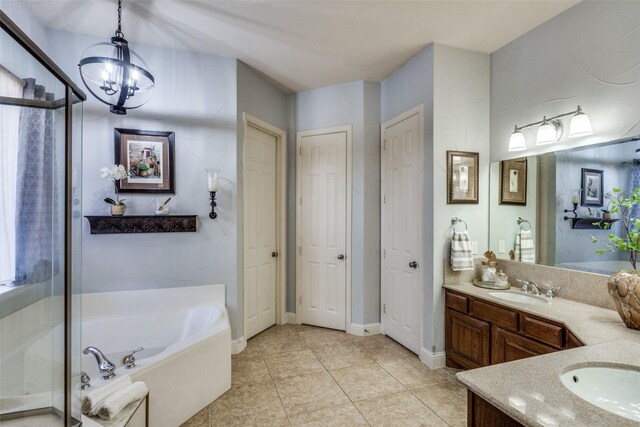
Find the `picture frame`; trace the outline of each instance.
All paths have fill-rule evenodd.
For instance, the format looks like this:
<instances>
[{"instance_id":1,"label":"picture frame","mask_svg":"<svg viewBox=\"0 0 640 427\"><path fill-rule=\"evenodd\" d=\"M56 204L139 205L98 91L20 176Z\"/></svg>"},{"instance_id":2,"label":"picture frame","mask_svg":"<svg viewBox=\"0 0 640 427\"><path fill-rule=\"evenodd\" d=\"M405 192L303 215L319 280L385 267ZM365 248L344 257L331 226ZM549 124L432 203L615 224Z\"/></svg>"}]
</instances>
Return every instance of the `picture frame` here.
<instances>
[{"instance_id":1,"label":"picture frame","mask_svg":"<svg viewBox=\"0 0 640 427\"><path fill-rule=\"evenodd\" d=\"M119 192L129 193L175 194L175 163L174 159L175 143L175 132L169 131L156 131L128 129L114 128L115 163L124 165L129 172L129 179L116 181Z\"/></svg>"},{"instance_id":2,"label":"picture frame","mask_svg":"<svg viewBox=\"0 0 640 427\"><path fill-rule=\"evenodd\" d=\"M591 207L602 207L604 199L603 188L604 190L603 179L604 170L581 168L581 205Z\"/></svg>"},{"instance_id":3,"label":"picture frame","mask_svg":"<svg viewBox=\"0 0 640 427\"><path fill-rule=\"evenodd\" d=\"M447 151L447 204L478 204L478 175L479 153L475 152Z\"/></svg>"},{"instance_id":4,"label":"picture frame","mask_svg":"<svg viewBox=\"0 0 640 427\"><path fill-rule=\"evenodd\" d=\"M528 161L526 157L500 161L499 174L500 178L499 199L499 205L519 205L526 206L527 202L527 171Z\"/></svg>"}]
</instances>

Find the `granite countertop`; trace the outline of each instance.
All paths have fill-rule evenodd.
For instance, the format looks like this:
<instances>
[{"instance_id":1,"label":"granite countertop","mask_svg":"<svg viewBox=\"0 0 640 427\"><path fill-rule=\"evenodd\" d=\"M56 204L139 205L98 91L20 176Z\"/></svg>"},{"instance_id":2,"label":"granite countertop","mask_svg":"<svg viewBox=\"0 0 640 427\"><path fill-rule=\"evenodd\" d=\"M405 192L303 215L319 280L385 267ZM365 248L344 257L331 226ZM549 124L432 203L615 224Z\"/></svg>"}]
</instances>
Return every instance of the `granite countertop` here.
<instances>
[{"instance_id":1,"label":"granite countertop","mask_svg":"<svg viewBox=\"0 0 640 427\"><path fill-rule=\"evenodd\" d=\"M556 297L545 304L525 304L502 300L489 295L493 290L480 288L470 284L452 284L443 286L451 290L562 323L584 343L583 347L485 367L458 373L457 378L468 388L494 406L526 426L638 426L638 423L610 413L583 400L568 390L560 381L560 374L574 365L587 362L598 364L624 364L640 367L640 332L627 328L615 311ZM509 292L521 293L518 288L512 288Z\"/></svg>"},{"instance_id":2,"label":"granite countertop","mask_svg":"<svg viewBox=\"0 0 640 427\"><path fill-rule=\"evenodd\" d=\"M472 283L443 285L447 289L469 295L524 312L543 317L564 324L583 344L588 345L623 339L640 343L640 332L627 328L624 324L616 311L585 304L561 298L553 298L546 304L525 304L508 301L493 297L489 293L497 291L476 287ZM511 288L510 292L520 293L519 288Z\"/></svg>"},{"instance_id":3,"label":"granite countertop","mask_svg":"<svg viewBox=\"0 0 640 427\"><path fill-rule=\"evenodd\" d=\"M637 422L613 414L583 400L568 390L561 382L559 375L575 365L587 363L598 365L623 364L640 368L640 344L635 342L619 340L549 354L491 366L458 373L457 378L469 389L503 412L522 424L529 426L639 426Z\"/></svg>"}]
</instances>

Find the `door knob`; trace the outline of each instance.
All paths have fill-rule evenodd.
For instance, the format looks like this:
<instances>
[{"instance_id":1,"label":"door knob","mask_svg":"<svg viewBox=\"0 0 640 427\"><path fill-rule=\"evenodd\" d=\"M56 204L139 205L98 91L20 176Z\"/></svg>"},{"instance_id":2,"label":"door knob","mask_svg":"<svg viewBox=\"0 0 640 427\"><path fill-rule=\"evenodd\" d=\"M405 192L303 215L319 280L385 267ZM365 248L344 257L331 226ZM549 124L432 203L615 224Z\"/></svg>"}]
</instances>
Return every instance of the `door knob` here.
<instances>
[{"instance_id":1,"label":"door knob","mask_svg":"<svg viewBox=\"0 0 640 427\"><path fill-rule=\"evenodd\" d=\"M409 263L409 267L415 269L416 269L418 264L417 263L416 261L412 261Z\"/></svg>"},{"instance_id":2,"label":"door knob","mask_svg":"<svg viewBox=\"0 0 640 427\"><path fill-rule=\"evenodd\" d=\"M344 254L340 254L336 257L340 260L343 260L345 258Z\"/></svg>"},{"instance_id":3,"label":"door knob","mask_svg":"<svg viewBox=\"0 0 640 427\"><path fill-rule=\"evenodd\" d=\"M272 257L276 258L274 257L278 257L279 253L278 255L278 252L274 252L276 251L272 252L271 256L272 254Z\"/></svg>"}]
</instances>

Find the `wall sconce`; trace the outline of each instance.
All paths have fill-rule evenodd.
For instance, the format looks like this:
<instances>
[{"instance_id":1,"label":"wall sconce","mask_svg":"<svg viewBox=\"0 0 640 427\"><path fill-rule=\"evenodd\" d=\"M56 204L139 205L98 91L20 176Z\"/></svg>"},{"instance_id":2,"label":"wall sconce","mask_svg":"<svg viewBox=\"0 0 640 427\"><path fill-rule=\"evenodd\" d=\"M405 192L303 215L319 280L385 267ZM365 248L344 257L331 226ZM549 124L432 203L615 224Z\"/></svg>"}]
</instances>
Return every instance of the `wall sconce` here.
<instances>
[{"instance_id":1,"label":"wall sconce","mask_svg":"<svg viewBox=\"0 0 640 427\"><path fill-rule=\"evenodd\" d=\"M215 208L217 204L215 200L216 198L216 193L219 187L218 178L218 171L215 169L207 169L208 187L210 194L211 204L210 202L211 210L209 217L214 220L217 216L217 213L215 212Z\"/></svg>"},{"instance_id":2,"label":"wall sconce","mask_svg":"<svg viewBox=\"0 0 640 427\"><path fill-rule=\"evenodd\" d=\"M560 119L572 115L569 130L569 137L576 137L588 135L593 133L589 118L582 110L579 104L575 110L567 113L561 114L548 118L544 115L543 120L535 122L522 126L515 125L514 131L511 135L509 143L509 151L519 151L526 150L526 139L520 130L540 125L537 132L536 145L544 145L554 143L558 141L562 135L563 131L563 126Z\"/></svg>"}]
</instances>

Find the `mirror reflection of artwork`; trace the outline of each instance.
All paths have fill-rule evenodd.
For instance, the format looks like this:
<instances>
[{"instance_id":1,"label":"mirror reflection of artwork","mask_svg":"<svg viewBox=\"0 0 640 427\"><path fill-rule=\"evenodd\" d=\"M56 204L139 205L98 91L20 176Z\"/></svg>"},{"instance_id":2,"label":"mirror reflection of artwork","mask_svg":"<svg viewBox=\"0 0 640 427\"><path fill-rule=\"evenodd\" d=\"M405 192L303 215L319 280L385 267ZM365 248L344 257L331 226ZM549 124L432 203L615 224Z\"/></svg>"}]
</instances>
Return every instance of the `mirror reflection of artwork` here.
<instances>
[{"instance_id":1,"label":"mirror reflection of artwork","mask_svg":"<svg viewBox=\"0 0 640 427\"><path fill-rule=\"evenodd\" d=\"M518 191L518 170L514 169L510 169L509 176L510 176L509 187L509 192L513 193L517 193Z\"/></svg>"},{"instance_id":2,"label":"mirror reflection of artwork","mask_svg":"<svg viewBox=\"0 0 640 427\"><path fill-rule=\"evenodd\" d=\"M599 207L603 206L603 170L591 169L582 168L582 206L592 206Z\"/></svg>"},{"instance_id":3,"label":"mirror reflection of artwork","mask_svg":"<svg viewBox=\"0 0 640 427\"><path fill-rule=\"evenodd\" d=\"M479 153L447 151L447 204L478 204L478 165Z\"/></svg>"},{"instance_id":4,"label":"mirror reflection of artwork","mask_svg":"<svg viewBox=\"0 0 640 427\"><path fill-rule=\"evenodd\" d=\"M500 184L499 191L500 197L499 204L503 204L526 205L527 181L527 158L517 158L500 162Z\"/></svg>"}]
</instances>

